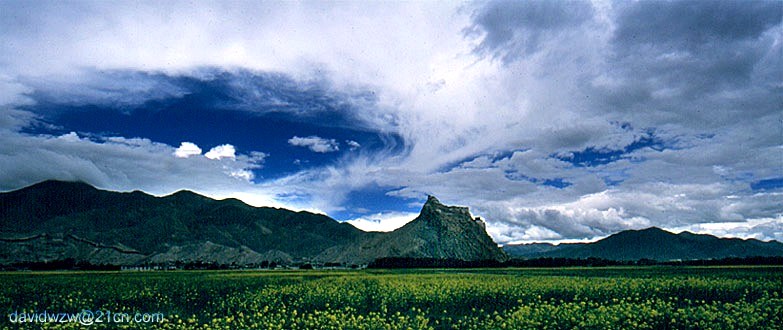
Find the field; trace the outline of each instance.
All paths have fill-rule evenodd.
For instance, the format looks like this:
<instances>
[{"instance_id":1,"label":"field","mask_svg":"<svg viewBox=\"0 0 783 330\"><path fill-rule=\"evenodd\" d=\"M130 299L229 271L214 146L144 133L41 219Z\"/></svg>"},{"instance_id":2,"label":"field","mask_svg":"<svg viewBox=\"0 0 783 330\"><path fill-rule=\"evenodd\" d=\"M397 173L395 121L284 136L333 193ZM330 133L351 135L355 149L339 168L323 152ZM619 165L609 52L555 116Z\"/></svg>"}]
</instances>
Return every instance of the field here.
<instances>
[{"instance_id":1,"label":"field","mask_svg":"<svg viewBox=\"0 0 783 330\"><path fill-rule=\"evenodd\" d=\"M220 271L0 273L0 303L5 313L1 328L94 329L137 328L173 329L579 329L783 329L783 267L728 267L718 268L680 267L616 268L408 270L306 271ZM40 321L45 317L49 318L48 324Z\"/></svg>"}]
</instances>

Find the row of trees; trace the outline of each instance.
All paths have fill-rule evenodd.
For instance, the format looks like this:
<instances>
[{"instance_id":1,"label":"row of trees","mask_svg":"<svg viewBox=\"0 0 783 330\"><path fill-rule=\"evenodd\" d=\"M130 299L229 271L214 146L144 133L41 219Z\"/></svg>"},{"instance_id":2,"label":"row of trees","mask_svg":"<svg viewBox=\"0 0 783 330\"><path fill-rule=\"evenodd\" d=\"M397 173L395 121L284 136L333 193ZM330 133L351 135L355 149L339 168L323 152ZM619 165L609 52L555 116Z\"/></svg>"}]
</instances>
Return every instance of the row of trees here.
<instances>
[{"instance_id":1,"label":"row of trees","mask_svg":"<svg viewBox=\"0 0 783 330\"><path fill-rule=\"evenodd\" d=\"M576 259L572 258L554 258L512 259L505 262L499 262L494 260L468 261L456 259L410 258L380 258L370 263L366 268L385 269L414 268L494 268L517 267L595 267L618 266L650 266L654 265L675 266L717 266L740 265L783 265L783 257L750 257L738 258L734 257L721 259L670 261L658 261L650 259L643 259L632 261L622 261L597 258ZM57 270L102 270L107 271L122 270L122 266L107 264L94 264L84 261L77 261L69 257L68 259L43 262L30 262L18 263L0 268L4 270L32 270L36 271ZM223 264L204 262L177 262L166 265L142 265L146 269L222 270L233 269L274 269L280 266L275 262L264 261L258 264L245 265ZM357 265L345 265L337 263L327 263L318 265L306 264L299 265L298 269L331 268L349 268L356 269L361 267Z\"/></svg>"},{"instance_id":2,"label":"row of trees","mask_svg":"<svg viewBox=\"0 0 783 330\"><path fill-rule=\"evenodd\" d=\"M695 260L658 261L650 259L643 259L630 261L612 260L597 258L578 259L574 258L546 258L524 259L512 259L505 262L499 262L494 260L472 261L467 261L455 259L403 258L381 258L370 263L367 268L493 268L516 267L595 267L618 266L650 266L655 265L678 266L712 266L735 265L783 265L783 257L750 257L734 258Z\"/></svg>"}]
</instances>

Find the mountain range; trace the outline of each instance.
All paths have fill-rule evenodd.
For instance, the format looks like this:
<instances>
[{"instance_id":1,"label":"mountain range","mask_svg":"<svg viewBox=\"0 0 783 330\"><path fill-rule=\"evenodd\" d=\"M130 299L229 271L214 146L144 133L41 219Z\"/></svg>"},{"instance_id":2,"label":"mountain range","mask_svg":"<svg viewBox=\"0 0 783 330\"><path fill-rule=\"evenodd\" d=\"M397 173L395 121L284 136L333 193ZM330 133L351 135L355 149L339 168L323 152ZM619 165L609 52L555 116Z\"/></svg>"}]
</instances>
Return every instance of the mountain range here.
<instances>
[{"instance_id":1,"label":"mountain range","mask_svg":"<svg viewBox=\"0 0 783 330\"><path fill-rule=\"evenodd\" d=\"M131 265L151 264L200 263L241 266L272 262L280 264L317 263L366 264L378 258L424 258L475 261L485 260L502 261L507 259L506 255L487 234L482 220L472 217L467 208L444 205L430 195L419 216L404 226L392 232L366 232L323 215L264 207L253 207L235 199L214 200L189 191L180 191L164 197L157 197L140 192L115 192L100 190L81 182L45 181L25 188L0 194L0 265L58 261L66 259L94 264Z\"/></svg>"},{"instance_id":2,"label":"mountain range","mask_svg":"<svg viewBox=\"0 0 783 330\"><path fill-rule=\"evenodd\" d=\"M0 266L68 260L96 265L179 265L193 263L235 266L250 266L273 262L279 264L327 263L349 265L363 265L379 259L412 259L504 262L510 257L522 259L551 258L594 258L623 261L646 259L662 261L715 259L758 256L783 256L783 243L718 237L687 232L676 234L657 228L622 231L595 242L558 244L538 243L498 246L487 233L484 221L471 215L467 207L446 206L430 195L417 218L392 232L366 232L323 215L268 207L253 207L235 199L216 200L188 191L180 191L164 197L157 197L141 192L116 192L101 190L80 182L45 181L16 191L0 193Z\"/></svg>"},{"instance_id":3,"label":"mountain range","mask_svg":"<svg viewBox=\"0 0 783 330\"><path fill-rule=\"evenodd\" d=\"M731 258L783 256L783 243L775 241L766 242L754 239L720 238L710 235L686 232L675 234L656 227L639 230L628 230L617 233L592 243L567 243L556 245L548 243L535 243L503 246L504 251L512 257L529 259L542 258L596 258L621 261L633 261L641 259L647 259L659 261L682 260L698 260Z\"/></svg>"}]
</instances>

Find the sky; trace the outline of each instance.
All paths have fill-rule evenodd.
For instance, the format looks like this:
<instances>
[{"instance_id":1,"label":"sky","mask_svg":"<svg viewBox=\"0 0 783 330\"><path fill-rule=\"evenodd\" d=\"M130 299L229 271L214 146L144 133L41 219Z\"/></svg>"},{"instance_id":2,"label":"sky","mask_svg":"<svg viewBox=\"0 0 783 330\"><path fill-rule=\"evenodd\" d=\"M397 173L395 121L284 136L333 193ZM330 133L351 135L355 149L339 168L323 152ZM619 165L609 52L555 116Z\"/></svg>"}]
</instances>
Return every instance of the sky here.
<instances>
[{"instance_id":1,"label":"sky","mask_svg":"<svg viewBox=\"0 0 783 330\"><path fill-rule=\"evenodd\" d=\"M487 231L497 243L592 240L623 230L655 226L677 232L685 230L729 237L783 240L783 1L542 1L438 2L50 1L0 0L0 187L0 191L12 191L48 179L84 181L102 189L166 195L185 188L213 198L238 198L249 204L323 213L366 230L392 230L414 219L429 194L446 204L466 206L487 222Z\"/></svg>"}]
</instances>

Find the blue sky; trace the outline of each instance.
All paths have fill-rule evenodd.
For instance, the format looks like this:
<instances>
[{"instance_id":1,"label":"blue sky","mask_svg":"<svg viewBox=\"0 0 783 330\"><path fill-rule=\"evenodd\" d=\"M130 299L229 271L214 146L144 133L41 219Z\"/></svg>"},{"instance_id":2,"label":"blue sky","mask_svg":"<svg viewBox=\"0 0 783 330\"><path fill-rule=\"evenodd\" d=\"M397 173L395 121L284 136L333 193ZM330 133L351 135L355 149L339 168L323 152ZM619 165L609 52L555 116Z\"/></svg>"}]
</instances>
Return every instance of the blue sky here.
<instances>
[{"instance_id":1,"label":"blue sky","mask_svg":"<svg viewBox=\"0 0 783 330\"><path fill-rule=\"evenodd\" d=\"M185 141L209 148L228 143L241 151L263 150L266 155L263 169L254 170L256 181L279 178L309 168L325 166L351 154L376 153L384 149L395 152L402 146L403 141L399 135L353 124L352 112L361 110L354 100L373 106L372 90L355 95L334 95L318 84L302 85L281 74L270 75L245 71L223 72L218 69L210 69L217 75L202 79L161 74L149 75L134 72L96 73L103 80L123 80L129 84L165 85L177 92L152 100L146 100L140 95L140 102L129 104L115 103L111 100L95 100L83 95L63 95L61 91L39 90L29 96L36 103L19 108L42 115L41 120L51 125L26 128L23 132L34 134L65 134L73 131L87 135L141 137L175 146ZM264 95L251 95L260 90Z\"/></svg>"},{"instance_id":2,"label":"blue sky","mask_svg":"<svg viewBox=\"0 0 783 330\"><path fill-rule=\"evenodd\" d=\"M231 145L235 153L261 153L263 160L259 166L247 169L252 175L249 181L256 184L288 177L304 171L320 169L361 157L369 157L383 153L400 154L405 151L404 140L398 133L362 125L353 115L367 106L373 107L376 101L371 90L364 90L349 94L331 91L321 82L298 82L285 75L254 72L238 69L228 72L211 67L199 69L206 77L128 72L89 73L102 82L120 80L125 84L136 86L164 86L165 94L155 97L140 95L121 89L120 93L133 101L115 102L114 97L84 95L83 90L63 90L42 88L28 95L34 102L18 108L38 115L40 124L22 128L24 134L57 136L74 133L87 139L98 140L109 137L138 137L173 146L194 145L206 156L208 151L215 147ZM370 212L413 211L418 210L401 199L384 195L388 190L370 184L348 192L343 206L330 212L331 216L341 220L348 220ZM91 84L90 88L103 89Z\"/></svg>"},{"instance_id":3,"label":"blue sky","mask_svg":"<svg viewBox=\"0 0 783 330\"><path fill-rule=\"evenodd\" d=\"M12 190L46 179L81 180L111 191L141 190L161 196L186 188L214 198L237 197L250 204L320 212L369 230L391 230L414 218L429 193L446 203L466 206L487 221L489 234L498 242L591 240L621 230L655 226L728 236L783 240L783 84L781 3L777 1L668 2L552 1L402 3L322 2L283 3L217 2L100 2L0 1L0 108L0 190Z\"/></svg>"}]
</instances>

